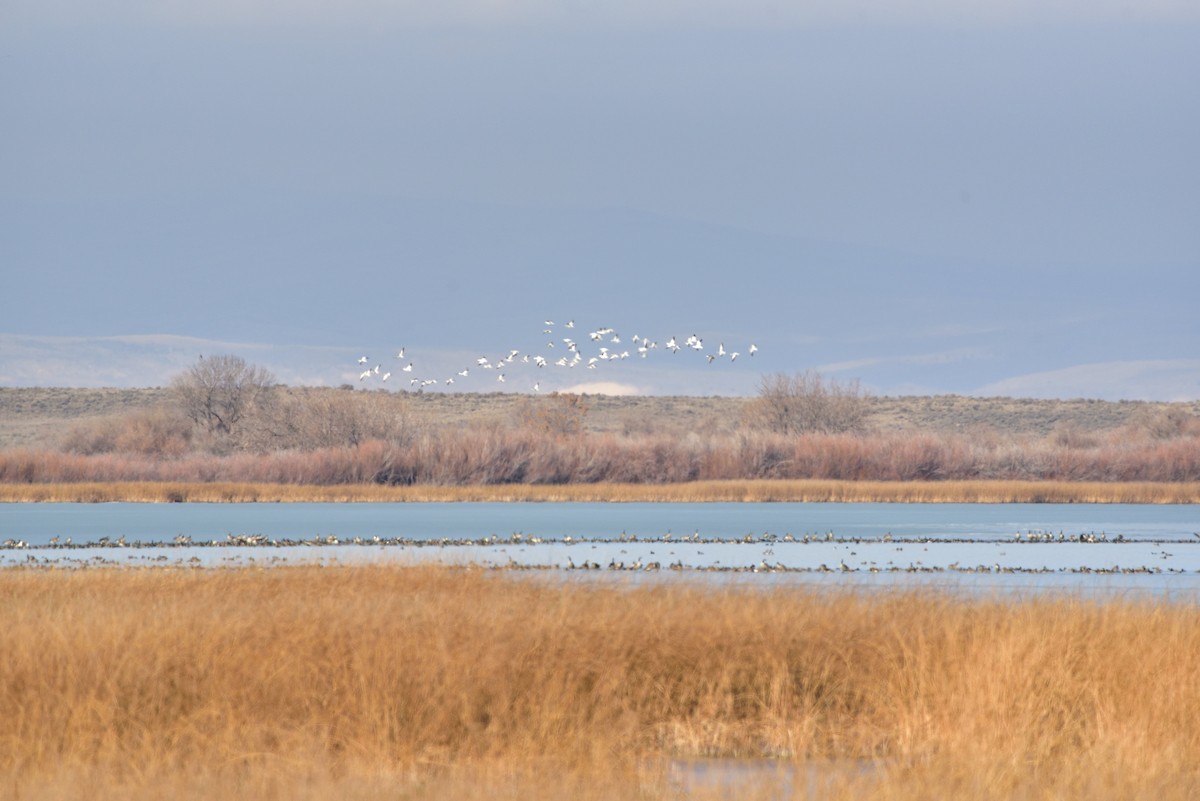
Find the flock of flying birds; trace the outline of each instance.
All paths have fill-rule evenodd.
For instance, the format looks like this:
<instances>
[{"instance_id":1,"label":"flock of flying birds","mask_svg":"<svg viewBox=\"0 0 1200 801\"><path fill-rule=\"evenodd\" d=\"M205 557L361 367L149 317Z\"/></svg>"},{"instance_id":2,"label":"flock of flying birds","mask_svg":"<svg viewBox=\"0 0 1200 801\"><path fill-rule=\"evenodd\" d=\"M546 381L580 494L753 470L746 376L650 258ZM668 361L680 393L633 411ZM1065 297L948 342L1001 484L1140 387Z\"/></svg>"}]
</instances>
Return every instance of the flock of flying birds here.
<instances>
[{"instance_id":1,"label":"flock of flying birds","mask_svg":"<svg viewBox=\"0 0 1200 801\"><path fill-rule=\"evenodd\" d=\"M733 364L743 353L727 349L722 341L715 350L705 351L704 341L694 333L681 342L673 335L660 346L658 341L634 333L627 343L615 329L606 326L589 332L578 341L574 338L575 324L574 319L557 327L553 320L545 320L542 334L549 337L545 347L553 352L550 356L525 353L514 348L495 358L482 356L446 378L421 377L413 361L406 361L406 349L402 347L393 358L401 363L394 368L394 372L403 373L411 386L420 390L438 385L451 386L459 380L491 370L497 384L507 381L505 369L518 363L544 368L552 367L572 369L577 368L596 370L604 363L639 357L645 359L653 351L661 349L676 354L689 351L699 354L710 364L725 359ZM363 369L359 376L359 382L374 380L386 382L393 376L393 370L386 369L379 362L369 368L370 358L363 356L356 361ZM753 357L759 349L752 342L746 350L746 355ZM541 380L532 385L531 392L541 392ZM584 356L583 348L589 348L593 355ZM563 355L553 358L561 349Z\"/></svg>"}]
</instances>

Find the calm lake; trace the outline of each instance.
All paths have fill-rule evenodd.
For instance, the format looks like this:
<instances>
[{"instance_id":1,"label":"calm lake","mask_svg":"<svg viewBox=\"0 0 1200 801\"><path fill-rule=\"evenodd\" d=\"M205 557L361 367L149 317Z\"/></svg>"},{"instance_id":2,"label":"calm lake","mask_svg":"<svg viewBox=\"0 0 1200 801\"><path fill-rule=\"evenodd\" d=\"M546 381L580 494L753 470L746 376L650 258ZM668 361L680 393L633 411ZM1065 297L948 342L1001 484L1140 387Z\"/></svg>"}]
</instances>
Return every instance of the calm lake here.
<instances>
[{"instance_id":1,"label":"calm lake","mask_svg":"<svg viewBox=\"0 0 1200 801\"><path fill-rule=\"evenodd\" d=\"M1027 587L1139 588L1191 592L1200 589L1200 508L1187 505L1041 504L612 503L110 504L0 504L0 563L254 564L320 560L331 562L441 562L489 566L573 568L581 574L709 573L757 580L882 584L924 582Z\"/></svg>"}]
</instances>

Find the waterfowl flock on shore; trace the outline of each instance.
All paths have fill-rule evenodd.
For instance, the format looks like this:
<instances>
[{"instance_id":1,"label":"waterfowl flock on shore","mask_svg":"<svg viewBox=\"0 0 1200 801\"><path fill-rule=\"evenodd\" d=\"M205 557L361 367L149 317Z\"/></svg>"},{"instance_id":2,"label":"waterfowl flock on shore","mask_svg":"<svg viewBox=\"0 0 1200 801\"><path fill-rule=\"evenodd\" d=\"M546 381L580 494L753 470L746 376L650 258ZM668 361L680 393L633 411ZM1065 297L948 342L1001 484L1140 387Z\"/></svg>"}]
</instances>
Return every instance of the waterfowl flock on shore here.
<instances>
[{"instance_id":1,"label":"waterfowl flock on shore","mask_svg":"<svg viewBox=\"0 0 1200 801\"><path fill-rule=\"evenodd\" d=\"M437 386L448 387L460 380L473 377L502 385L508 381L507 369L520 365L538 369L572 369L597 370L605 365L633 358L647 359L655 350L676 355L682 352L701 358L710 365L722 360L732 364L744 354L752 358L760 349L752 342L743 351L726 348L724 341L707 350L703 339L693 332L681 341L675 334L660 341L634 332L627 338L609 325L577 335L574 319L558 324L548 319L543 322L541 333L546 339L541 353L525 352L515 348L508 348L493 356L483 355L447 375L434 376L419 370L417 363L406 356L408 348L400 347L390 363L400 362L395 370L405 374L410 388L418 391ZM357 359L358 366L363 368L358 377L359 382L378 381L386 384L394 373L380 361L370 367L371 359L364 355ZM528 389L533 393L541 392L541 381L536 379Z\"/></svg>"},{"instance_id":2,"label":"waterfowl flock on shore","mask_svg":"<svg viewBox=\"0 0 1200 801\"><path fill-rule=\"evenodd\" d=\"M0 565L40 566L171 563L170 551L262 549L277 552L265 561L284 564L325 548L394 548L399 552L458 550L471 556L455 562L473 567L521 570L659 571L668 570L702 573L985 574L1060 575L1196 574L1194 566L1174 561L1177 550L1192 545L1194 540L1178 538L1137 540L1093 534L1072 534L1064 540L1044 539L1041 533L1019 534L1011 541L950 537L844 537L829 533L780 536L750 534L732 539L695 534L681 535L598 537L544 537L517 532L508 536L420 538L397 536L319 536L275 538L262 534L228 534L223 538L194 538L181 534L168 541L101 537L96 541L76 543L56 536L43 545L12 538L0 542ZM1041 550L1048 541L1072 550L1085 545L1074 563L1037 565L995 560L1014 544ZM920 551L921 560L899 554L906 548L951 544L976 546L960 556L980 560L944 562ZM1110 553L1091 555L1093 544L1121 546L1132 562L1115 563ZM742 554L704 555L711 546L735 546ZM849 551L844 555L826 553L829 546ZM105 557L104 553L125 552L123 557ZM186 563L200 563L199 557L191 556ZM246 557L249 562L263 564L257 557ZM7 552L21 552L21 560Z\"/></svg>"}]
</instances>

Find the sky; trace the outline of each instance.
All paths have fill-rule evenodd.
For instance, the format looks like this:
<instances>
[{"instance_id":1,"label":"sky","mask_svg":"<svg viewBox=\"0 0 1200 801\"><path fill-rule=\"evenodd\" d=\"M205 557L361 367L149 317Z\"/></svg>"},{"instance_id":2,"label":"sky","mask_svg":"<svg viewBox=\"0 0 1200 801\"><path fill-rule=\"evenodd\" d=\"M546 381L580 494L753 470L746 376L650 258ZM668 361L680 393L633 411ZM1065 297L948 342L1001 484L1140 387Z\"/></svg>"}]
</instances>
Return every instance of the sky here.
<instances>
[{"instance_id":1,"label":"sky","mask_svg":"<svg viewBox=\"0 0 1200 801\"><path fill-rule=\"evenodd\" d=\"M0 5L0 386L162 386L202 354L231 353L271 369L282 382L371 388L449 390L754 395L764 375L810 371L884 395L945 394L1174 400L1200 399L1200 122L1200 5L1190 1L709 0L346 2L255 0L12 0ZM575 368L554 367L567 350L573 338L583 359ZM705 349L665 348L695 334Z\"/></svg>"}]
</instances>

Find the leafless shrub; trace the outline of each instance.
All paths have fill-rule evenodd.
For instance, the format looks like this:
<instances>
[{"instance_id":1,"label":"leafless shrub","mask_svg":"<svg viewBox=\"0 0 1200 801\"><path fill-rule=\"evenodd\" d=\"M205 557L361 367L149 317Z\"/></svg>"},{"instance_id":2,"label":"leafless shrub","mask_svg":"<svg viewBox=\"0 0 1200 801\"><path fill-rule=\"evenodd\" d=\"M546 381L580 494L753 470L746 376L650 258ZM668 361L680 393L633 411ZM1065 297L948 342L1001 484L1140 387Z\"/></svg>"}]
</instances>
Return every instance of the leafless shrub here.
<instances>
[{"instance_id":1,"label":"leafless shrub","mask_svg":"<svg viewBox=\"0 0 1200 801\"><path fill-rule=\"evenodd\" d=\"M662 422L651 417L643 411L630 409L620 414L617 423L618 430L627 437L637 437L664 433Z\"/></svg>"},{"instance_id":2,"label":"leafless shrub","mask_svg":"<svg viewBox=\"0 0 1200 801\"><path fill-rule=\"evenodd\" d=\"M168 458L179 457L191 448L192 432L190 421L173 409L165 407L153 407L149 409L140 409L124 415L87 420L73 425L64 435L61 448L69 453L88 454L121 452Z\"/></svg>"},{"instance_id":3,"label":"leafless shrub","mask_svg":"<svg viewBox=\"0 0 1200 801\"><path fill-rule=\"evenodd\" d=\"M1086 431L1077 422L1069 421L1057 425L1051 436L1052 443L1060 447L1069 449L1094 448L1099 444L1099 438L1095 433Z\"/></svg>"},{"instance_id":4,"label":"leafless shrub","mask_svg":"<svg viewBox=\"0 0 1200 801\"><path fill-rule=\"evenodd\" d=\"M589 405L581 395L570 393L554 393L545 397L533 398L523 398L518 408L518 414L521 424L527 429L540 434L558 437L577 437L583 433Z\"/></svg>"},{"instance_id":5,"label":"leafless shrub","mask_svg":"<svg viewBox=\"0 0 1200 801\"><path fill-rule=\"evenodd\" d=\"M156 408L130 417L126 424L118 434L116 441L116 449L121 452L134 453L171 458L180 456L190 448L191 432L186 420L176 412L167 408Z\"/></svg>"},{"instance_id":6,"label":"leafless shrub","mask_svg":"<svg viewBox=\"0 0 1200 801\"><path fill-rule=\"evenodd\" d=\"M81 454L89 454L109 453L116 450L116 439L126 418L122 417L105 417L78 422L71 425L63 435L60 444L61 449L68 453Z\"/></svg>"},{"instance_id":7,"label":"leafless shrub","mask_svg":"<svg viewBox=\"0 0 1200 801\"><path fill-rule=\"evenodd\" d=\"M867 410L864 393L856 380L843 385L832 379L826 381L816 370L790 375L780 373L765 376L761 379L758 397L747 405L744 419L749 427L787 435L810 433L834 434L859 432L863 430Z\"/></svg>"},{"instance_id":8,"label":"leafless shrub","mask_svg":"<svg viewBox=\"0 0 1200 801\"><path fill-rule=\"evenodd\" d=\"M1187 436L1200 436L1200 419L1191 414L1179 405L1170 407L1146 407L1137 412L1131 421L1131 427L1137 432L1143 433L1156 440L1164 440Z\"/></svg>"},{"instance_id":9,"label":"leafless shrub","mask_svg":"<svg viewBox=\"0 0 1200 801\"><path fill-rule=\"evenodd\" d=\"M278 393L271 403L258 410L246 423L242 445L244 449L256 452L268 452L274 450L312 450L342 446L352 447L374 440L403 445L412 441L414 430L406 398L385 392L364 392L321 391L296 393L286 391Z\"/></svg>"}]
</instances>

